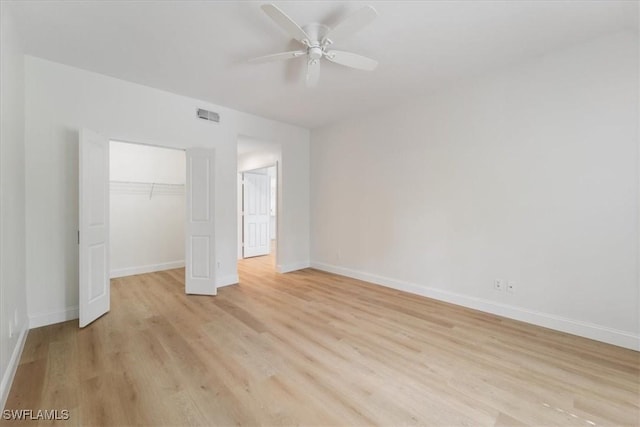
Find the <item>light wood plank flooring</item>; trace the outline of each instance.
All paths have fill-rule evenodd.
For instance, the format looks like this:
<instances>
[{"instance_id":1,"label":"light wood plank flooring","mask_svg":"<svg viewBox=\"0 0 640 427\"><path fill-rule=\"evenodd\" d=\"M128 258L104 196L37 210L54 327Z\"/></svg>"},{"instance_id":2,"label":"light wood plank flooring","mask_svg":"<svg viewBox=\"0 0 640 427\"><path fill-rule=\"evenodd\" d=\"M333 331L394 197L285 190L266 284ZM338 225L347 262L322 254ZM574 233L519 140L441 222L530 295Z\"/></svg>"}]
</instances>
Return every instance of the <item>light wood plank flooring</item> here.
<instances>
[{"instance_id":1,"label":"light wood plank flooring","mask_svg":"<svg viewBox=\"0 0 640 427\"><path fill-rule=\"evenodd\" d=\"M112 280L112 311L82 331L77 329L77 320L30 331L6 409L70 409L72 418L60 425L220 425L315 425L319 426L410 425L441 426L508 426L535 425L554 426L639 425L640 353L517 322L310 269L284 275L274 273L269 256L241 261L240 269L241 285L221 288L217 297L184 296L183 269Z\"/></svg>"}]
</instances>

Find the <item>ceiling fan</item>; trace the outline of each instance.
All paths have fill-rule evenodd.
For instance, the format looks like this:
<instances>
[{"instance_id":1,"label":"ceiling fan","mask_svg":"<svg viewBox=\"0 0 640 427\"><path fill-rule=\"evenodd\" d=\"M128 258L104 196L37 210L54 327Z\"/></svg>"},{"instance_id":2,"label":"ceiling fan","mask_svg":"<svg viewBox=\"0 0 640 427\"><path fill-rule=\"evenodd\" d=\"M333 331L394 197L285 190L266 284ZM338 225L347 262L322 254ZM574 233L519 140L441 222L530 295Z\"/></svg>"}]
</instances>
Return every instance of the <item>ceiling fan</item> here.
<instances>
[{"instance_id":1,"label":"ceiling fan","mask_svg":"<svg viewBox=\"0 0 640 427\"><path fill-rule=\"evenodd\" d=\"M341 65L361 70L372 71L377 67L378 62L372 59L354 53L330 49L333 43L352 35L373 21L378 15L375 9L370 6L365 6L343 20L332 28L320 23L311 23L301 27L276 6L272 4L261 5L262 10L281 28L294 39L301 43L305 47L298 50L279 53L253 58L248 62L257 63L306 57L307 62L306 83L308 87L316 86L319 79L320 63L322 58Z\"/></svg>"}]
</instances>

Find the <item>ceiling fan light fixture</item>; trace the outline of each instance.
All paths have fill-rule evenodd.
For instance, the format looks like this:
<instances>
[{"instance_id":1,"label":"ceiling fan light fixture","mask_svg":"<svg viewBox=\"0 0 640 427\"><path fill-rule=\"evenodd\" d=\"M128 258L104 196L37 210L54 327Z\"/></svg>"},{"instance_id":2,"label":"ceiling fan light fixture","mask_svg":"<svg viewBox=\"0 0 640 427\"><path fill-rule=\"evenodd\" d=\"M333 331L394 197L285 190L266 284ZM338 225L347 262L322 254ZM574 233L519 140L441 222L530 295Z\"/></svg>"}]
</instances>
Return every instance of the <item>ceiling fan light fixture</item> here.
<instances>
[{"instance_id":1,"label":"ceiling fan light fixture","mask_svg":"<svg viewBox=\"0 0 640 427\"><path fill-rule=\"evenodd\" d=\"M308 49L308 54L311 59L317 60L321 58L323 56L324 52L322 48L318 46L313 46Z\"/></svg>"}]
</instances>

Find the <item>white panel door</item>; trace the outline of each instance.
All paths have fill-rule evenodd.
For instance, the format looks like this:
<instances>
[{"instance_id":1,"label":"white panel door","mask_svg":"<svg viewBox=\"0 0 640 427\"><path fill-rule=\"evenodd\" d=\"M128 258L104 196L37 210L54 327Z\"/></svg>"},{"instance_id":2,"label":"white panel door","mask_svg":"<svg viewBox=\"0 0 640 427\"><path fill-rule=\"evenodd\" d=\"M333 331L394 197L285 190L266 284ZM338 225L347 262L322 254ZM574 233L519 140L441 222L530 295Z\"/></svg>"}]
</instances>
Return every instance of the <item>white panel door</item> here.
<instances>
[{"instance_id":1,"label":"white panel door","mask_svg":"<svg viewBox=\"0 0 640 427\"><path fill-rule=\"evenodd\" d=\"M270 176L265 174L248 173L243 174L244 187L243 198L243 258L270 254L270 235L269 231L270 217Z\"/></svg>"},{"instance_id":2,"label":"white panel door","mask_svg":"<svg viewBox=\"0 0 640 427\"><path fill-rule=\"evenodd\" d=\"M214 153L212 149L193 148L186 150L187 167L186 196L185 258L186 270L185 286L187 294L216 295L217 291L215 280L214 227Z\"/></svg>"},{"instance_id":3,"label":"white panel door","mask_svg":"<svg viewBox=\"0 0 640 427\"><path fill-rule=\"evenodd\" d=\"M110 310L109 247L109 139L83 128L80 132L79 149L79 300L79 326L83 328Z\"/></svg>"}]
</instances>

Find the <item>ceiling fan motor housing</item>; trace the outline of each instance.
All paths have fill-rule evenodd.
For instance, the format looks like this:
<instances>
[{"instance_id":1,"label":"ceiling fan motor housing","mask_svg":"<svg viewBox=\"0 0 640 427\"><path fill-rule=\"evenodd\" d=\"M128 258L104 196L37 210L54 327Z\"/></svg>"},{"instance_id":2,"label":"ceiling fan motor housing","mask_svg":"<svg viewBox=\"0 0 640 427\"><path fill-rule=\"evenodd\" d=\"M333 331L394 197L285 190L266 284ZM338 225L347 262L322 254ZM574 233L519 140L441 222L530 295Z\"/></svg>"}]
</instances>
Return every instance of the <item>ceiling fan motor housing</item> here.
<instances>
[{"instance_id":1,"label":"ceiling fan motor housing","mask_svg":"<svg viewBox=\"0 0 640 427\"><path fill-rule=\"evenodd\" d=\"M302 27L304 31L309 37L309 46L320 46L321 42L328 33L329 31L329 27L325 25L318 23L310 23Z\"/></svg>"}]
</instances>

